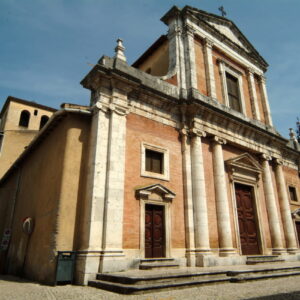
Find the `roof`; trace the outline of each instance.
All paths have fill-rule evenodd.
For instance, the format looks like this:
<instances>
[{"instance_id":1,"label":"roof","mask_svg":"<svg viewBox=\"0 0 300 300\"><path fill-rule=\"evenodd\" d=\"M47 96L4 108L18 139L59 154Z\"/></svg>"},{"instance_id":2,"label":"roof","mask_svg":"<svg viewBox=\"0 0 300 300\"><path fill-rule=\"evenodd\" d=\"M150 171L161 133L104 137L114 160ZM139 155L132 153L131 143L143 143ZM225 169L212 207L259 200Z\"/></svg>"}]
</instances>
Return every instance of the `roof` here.
<instances>
[{"instance_id":1,"label":"roof","mask_svg":"<svg viewBox=\"0 0 300 300\"><path fill-rule=\"evenodd\" d=\"M51 111L52 112L56 112L57 110L57 109L40 104L36 103L36 102L23 99L17 98L12 96L8 96L5 103L2 108L1 112L0 113L0 119L6 110L10 102L15 102L30 106L45 110Z\"/></svg>"}]
</instances>

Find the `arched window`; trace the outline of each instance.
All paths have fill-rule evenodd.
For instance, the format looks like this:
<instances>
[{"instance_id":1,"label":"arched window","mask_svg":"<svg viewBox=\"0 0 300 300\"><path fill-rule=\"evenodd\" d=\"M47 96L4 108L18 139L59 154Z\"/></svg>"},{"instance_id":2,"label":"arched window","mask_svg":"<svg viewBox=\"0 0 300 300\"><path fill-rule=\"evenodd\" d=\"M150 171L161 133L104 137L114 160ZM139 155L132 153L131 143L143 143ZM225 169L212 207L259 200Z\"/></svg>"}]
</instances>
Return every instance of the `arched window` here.
<instances>
[{"instance_id":1,"label":"arched window","mask_svg":"<svg viewBox=\"0 0 300 300\"><path fill-rule=\"evenodd\" d=\"M42 129L49 119L49 117L45 115L44 114L41 118L40 123L40 129Z\"/></svg>"},{"instance_id":2,"label":"arched window","mask_svg":"<svg viewBox=\"0 0 300 300\"><path fill-rule=\"evenodd\" d=\"M19 122L19 126L26 127L28 127L30 118L30 114L27 110L23 110L21 113Z\"/></svg>"}]
</instances>

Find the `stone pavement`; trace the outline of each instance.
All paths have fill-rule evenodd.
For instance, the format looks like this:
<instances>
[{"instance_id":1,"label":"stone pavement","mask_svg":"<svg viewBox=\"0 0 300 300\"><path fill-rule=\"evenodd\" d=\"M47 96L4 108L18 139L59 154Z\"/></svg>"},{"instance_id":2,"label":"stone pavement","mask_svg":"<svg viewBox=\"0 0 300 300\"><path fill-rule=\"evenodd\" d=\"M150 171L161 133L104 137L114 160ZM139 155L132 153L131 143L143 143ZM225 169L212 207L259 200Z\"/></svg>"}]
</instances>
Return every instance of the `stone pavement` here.
<instances>
[{"instance_id":1,"label":"stone pavement","mask_svg":"<svg viewBox=\"0 0 300 300\"><path fill-rule=\"evenodd\" d=\"M300 300L300 276L290 277L268 280L264 280L255 282L239 283L229 283L189 288L185 289L158 292L141 295L121 295L106 291L90 287L76 286L69 285L52 287L53 286L47 286L10 276L0 276L0 300L47 300L62 299L66 300L71 299L96 300L115 300L119 299L138 300L169 300L182 299L186 300L190 299L213 300L257 299L262 300Z\"/></svg>"}]
</instances>

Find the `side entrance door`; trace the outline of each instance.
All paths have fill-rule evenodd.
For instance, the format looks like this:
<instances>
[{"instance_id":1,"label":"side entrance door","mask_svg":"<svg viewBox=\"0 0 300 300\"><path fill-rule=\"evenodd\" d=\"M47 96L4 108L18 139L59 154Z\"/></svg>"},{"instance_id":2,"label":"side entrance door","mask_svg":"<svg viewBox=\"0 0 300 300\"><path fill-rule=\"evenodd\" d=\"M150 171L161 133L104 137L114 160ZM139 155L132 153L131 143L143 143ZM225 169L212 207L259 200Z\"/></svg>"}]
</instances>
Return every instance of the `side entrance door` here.
<instances>
[{"instance_id":1,"label":"side entrance door","mask_svg":"<svg viewBox=\"0 0 300 300\"><path fill-rule=\"evenodd\" d=\"M164 206L146 204L145 213L145 258L158 258L165 257L165 229L164 210Z\"/></svg>"},{"instance_id":2,"label":"side entrance door","mask_svg":"<svg viewBox=\"0 0 300 300\"><path fill-rule=\"evenodd\" d=\"M235 189L237 206L239 229L240 233L240 237L242 252L243 255L255 255L260 254L258 242L257 227L255 216L255 212L253 202L253 198L252 187L250 186L239 184L235 184Z\"/></svg>"}]
</instances>

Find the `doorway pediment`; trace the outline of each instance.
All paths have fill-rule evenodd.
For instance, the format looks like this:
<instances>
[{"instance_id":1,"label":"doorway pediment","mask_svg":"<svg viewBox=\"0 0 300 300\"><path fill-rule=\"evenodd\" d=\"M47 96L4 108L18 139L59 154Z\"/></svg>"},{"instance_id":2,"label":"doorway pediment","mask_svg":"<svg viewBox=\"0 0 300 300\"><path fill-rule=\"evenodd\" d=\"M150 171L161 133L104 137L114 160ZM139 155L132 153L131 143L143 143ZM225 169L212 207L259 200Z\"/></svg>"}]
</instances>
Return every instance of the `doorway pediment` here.
<instances>
[{"instance_id":1,"label":"doorway pediment","mask_svg":"<svg viewBox=\"0 0 300 300\"><path fill-rule=\"evenodd\" d=\"M244 153L244 154L238 156L234 158L229 159L225 161L226 166L231 180L232 181L236 179L244 179L244 180L253 182L253 181L257 182L259 180L262 169L258 162L248 153Z\"/></svg>"},{"instance_id":2,"label":"doorway pediment","mask_svg":"<svg viewBox=\"0 0 300 300\"><path fill-rule=\"evenodd\" d=\"M161 201L171 201L175 198L176 194L169 189L164 186L160 184L153 184L155 185L150 185L140 188L136 189L136 195L138 199L150 200Z\"/></svg>"}]
</instances>

